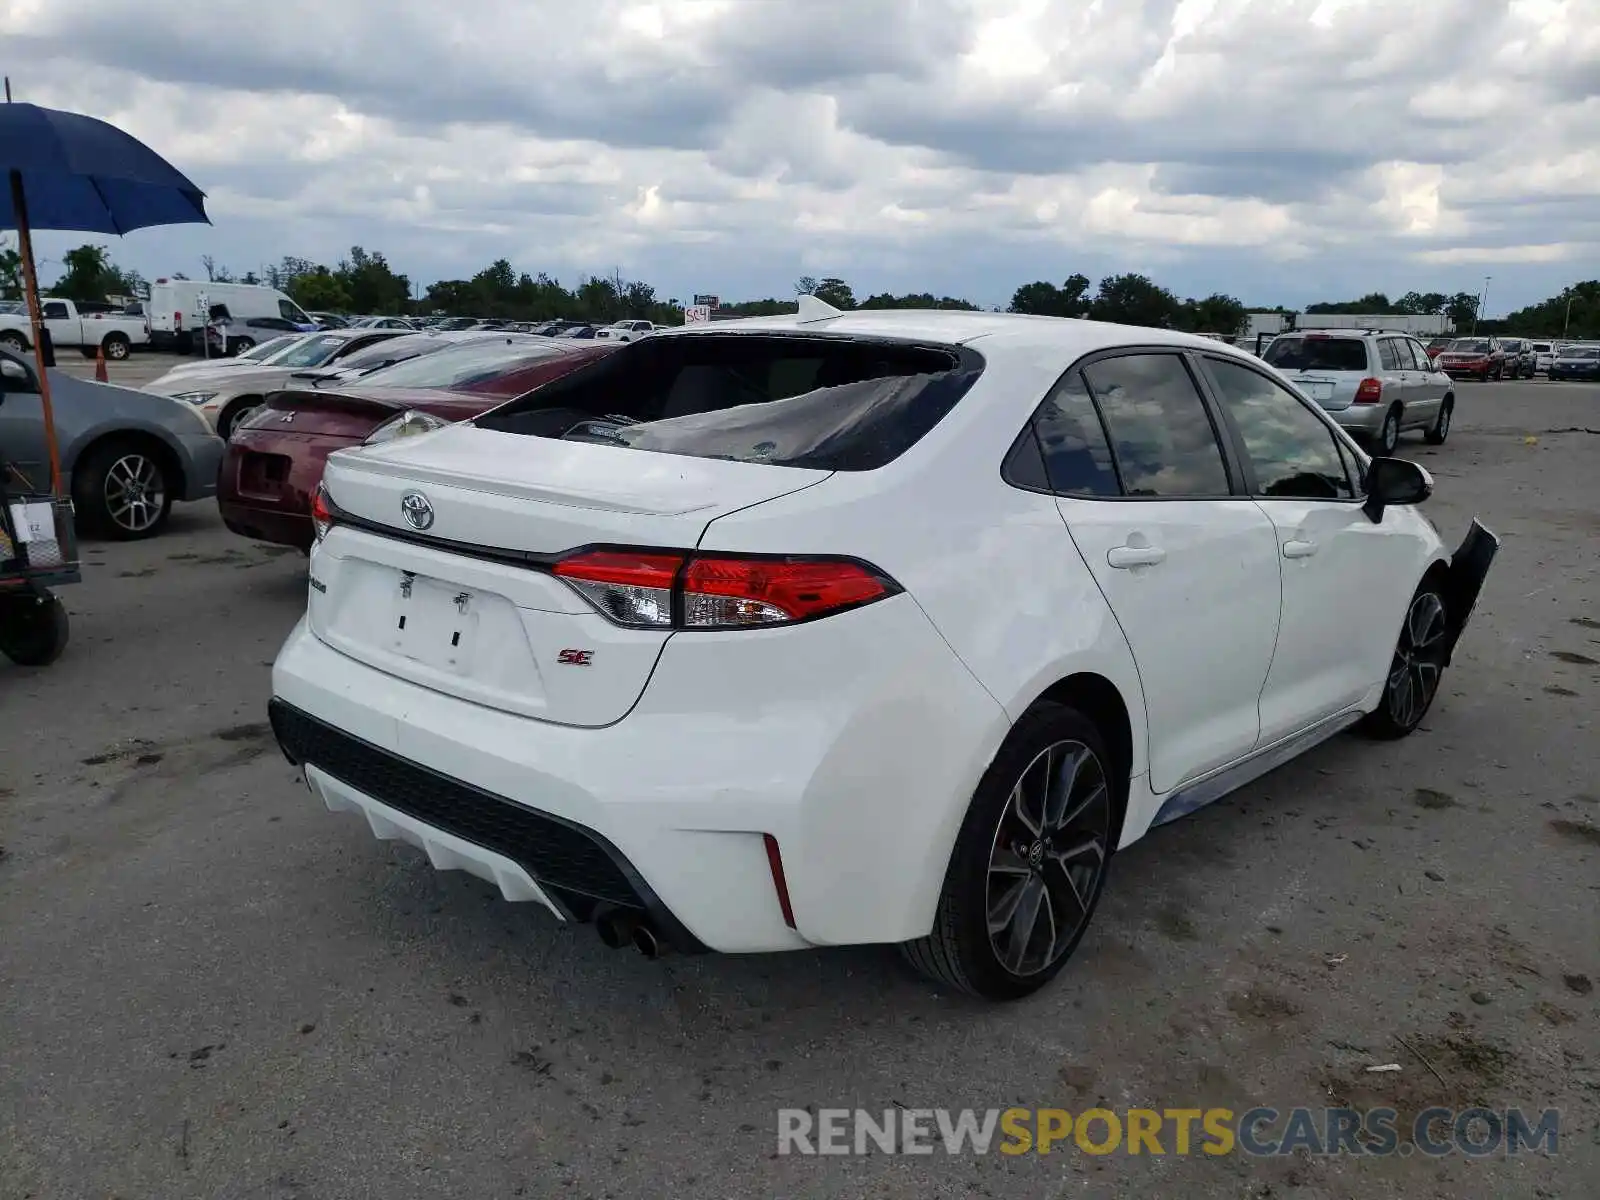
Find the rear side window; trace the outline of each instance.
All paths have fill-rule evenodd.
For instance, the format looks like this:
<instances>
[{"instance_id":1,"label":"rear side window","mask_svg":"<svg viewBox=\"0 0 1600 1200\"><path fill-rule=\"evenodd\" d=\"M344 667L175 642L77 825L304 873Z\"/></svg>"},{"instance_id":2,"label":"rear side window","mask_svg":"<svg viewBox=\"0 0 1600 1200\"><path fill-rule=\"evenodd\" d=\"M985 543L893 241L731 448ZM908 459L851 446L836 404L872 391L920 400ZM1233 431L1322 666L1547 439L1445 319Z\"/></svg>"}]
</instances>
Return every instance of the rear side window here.
<instances>
[{"instance_id":1,"label":"rear side window","mask_svg":"<svg viewBox=\"0 0 1600 1200\"><path fill-rule=\"evenodd\" d=\"M1331 371L1366 371L1368 367L1366 345L1361 339L1344 337L1289 336L1276 339L1268 351L1265 360L1271 365L1286 371L1326 370Z\"/></svg>"},{"instance_id":2,"label":"rear side window","mask_svg":"<svg viewBox=\"0 0 1600 1200\"><path fill-rule=\"evenodd\" d=\"M1392 370L1401 369L1402 366L1394 339L1380 339L1378 343L1379 359L1381 367L1386 370Z\"/></svg>"},{"instance_id":3,"label":"rear side window","mask_svg":"<svg viewBox=\"0 0 1600 1200\"><path fill-rule=\"evenodd\" d=\"M478 420L479 426L512 433L587 441L656 452L827 470L872 470L892 461L924 436L953 408L981 374L983 359L970 349L892 340L765 334L696 335L641 339Z\"/></svg>"},{"instance_id":4,"label":"rear side window","mask_svg":"<svg viewBox=\"0 0 1600 1200\"><path fill-rule=\"evenodd\" d=\"M1092 399L1079 371L1073 370L1061 379L1042 403L1009 456L1002 473L1005 479L1018 486L1073 496L1121 496L1121 489L1108 442Z\"/></svg>"},{"instance_id":5,"label":"rear side window","mask_svg":"<svg viewBox=\"0 0 1600 1200\"><path fill-rule=\"evenodd\" d=\"M1126 495L1144 497L1216 497L1230 494L1229 480L1217 435L1199 393L1182 359L1174 354L1135 354L1100 360L1084 368L1083 375L1103 417Z\"/></svg>"}]
</instances>

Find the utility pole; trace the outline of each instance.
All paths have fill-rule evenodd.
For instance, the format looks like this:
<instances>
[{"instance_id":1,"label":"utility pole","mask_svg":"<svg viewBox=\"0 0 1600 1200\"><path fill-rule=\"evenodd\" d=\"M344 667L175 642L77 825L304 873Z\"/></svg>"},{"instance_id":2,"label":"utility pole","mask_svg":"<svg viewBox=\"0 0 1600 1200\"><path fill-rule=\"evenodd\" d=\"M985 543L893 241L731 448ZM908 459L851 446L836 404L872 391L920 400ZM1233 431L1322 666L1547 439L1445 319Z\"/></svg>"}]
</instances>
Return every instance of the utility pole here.
<instances>
[{"instance_id":1,"label":"utility pole","mask_svg":"<svg viewBox=\"0 0 1600 1200\"><path fill-rule=\"evenodd\" d=\"M1574 293L1569 290L1568 298L1565 311L1565 315L1563 327L1563 338L1567 338L1570 325L1570 316L1572 304L1575 297Z\"/></svg>"},{"instance_id":2,"label":"utility pole","mask_svg":"<svg viewBox=\"0 0 1600 1200\"><path fill-rule=\"evenodd\" d=\"M1478 321L1485 314L1488 289L1492 276L1486 275L1479 299L1479 303L1474 313L1472 327L1469 336L1475 334Z\"/></svg>"}]
</instances>

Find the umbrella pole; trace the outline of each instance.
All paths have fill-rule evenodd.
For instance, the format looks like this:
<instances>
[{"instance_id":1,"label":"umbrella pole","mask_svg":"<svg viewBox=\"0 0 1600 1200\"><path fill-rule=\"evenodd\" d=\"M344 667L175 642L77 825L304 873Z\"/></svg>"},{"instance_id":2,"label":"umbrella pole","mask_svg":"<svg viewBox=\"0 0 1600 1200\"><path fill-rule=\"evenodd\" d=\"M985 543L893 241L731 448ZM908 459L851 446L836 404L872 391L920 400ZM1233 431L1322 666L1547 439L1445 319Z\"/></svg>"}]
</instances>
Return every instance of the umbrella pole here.
<instances>
[{"instance_id":1,"label":"umbrella pole","mask_svg":"<svg viewBox=\"0 0 1600 1200\"><path fill-rule=\"evenodd\" d=\"M11 195L16 221L24 280L24 290L30 319L40 390L44 430L49 460L51 492L55 497L60 495L60 461L43 342L44 331L25 195L20 171L13 170L9 173Z\"/></svg>"}]
</instances>

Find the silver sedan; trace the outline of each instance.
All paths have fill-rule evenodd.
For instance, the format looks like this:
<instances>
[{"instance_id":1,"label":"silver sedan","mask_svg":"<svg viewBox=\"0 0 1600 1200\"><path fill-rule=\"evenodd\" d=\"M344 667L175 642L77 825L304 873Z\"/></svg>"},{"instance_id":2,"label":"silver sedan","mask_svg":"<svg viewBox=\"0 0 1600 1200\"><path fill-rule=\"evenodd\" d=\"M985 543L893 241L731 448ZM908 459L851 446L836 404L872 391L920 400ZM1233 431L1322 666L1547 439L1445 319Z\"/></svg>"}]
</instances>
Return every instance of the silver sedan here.
<instances>
[{"instance_id":1,"label":"silver sedan","mask_svg":"<svg viewBox=\"0 0 1600 1200\"><path fill-rule=\"evenodd\" d=\"M192 405L142 391L82 380L52 369L49 378L63 477L70 487L80 529L123 541L153 536L165 525L174 500L197 501L215 497L224 444ZM16 482L19 474L24 490L44 492L49 488L49 468L38 377L31 362L0 350L0 458Z\"/></svg>"}]
</instances>

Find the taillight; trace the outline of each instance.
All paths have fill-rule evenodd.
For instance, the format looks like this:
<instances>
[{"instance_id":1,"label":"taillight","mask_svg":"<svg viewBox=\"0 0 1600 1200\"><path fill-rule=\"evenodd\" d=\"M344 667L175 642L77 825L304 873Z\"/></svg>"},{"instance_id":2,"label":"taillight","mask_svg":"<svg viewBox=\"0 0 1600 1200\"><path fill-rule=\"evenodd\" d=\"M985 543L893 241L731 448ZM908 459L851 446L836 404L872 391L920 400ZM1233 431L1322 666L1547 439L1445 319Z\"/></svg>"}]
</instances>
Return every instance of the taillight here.
<instances>
[{"instance_id":1,"label":"taillight","mask_svg":"<svg viewBox=\"0 0 1600 1200\"><path fill-rule=\"evenodd\" d=\"M334 523L335 517L335 509L324 484L319 483L312 496L311 513L315 541L319 542L325 538Z\"/></svg>"},{"instance_id":2,"label":"taillight","mask_svg":"<svg viewBox=\"0 0 1600 1200\"><path fill-rule=\"evenodd\" d=\"M1357 388L1353 404L1376 404L1381 401L1382 393L1382 383L1379 379L1369 377L1361 381Z\"/></svg>"},{"instance_id":3,"label":"taillight","mask_svg":"<svg viewBox=\"0 0 1600 1200\"><path fill-rule=\"evenodd\" d=\"M600 611L618 624L636 627L670 627L672 623L672 597L674 582L684 560L680 554L611 550L593 550L580 552L556 564L553 573L566 581Z\"/></svg>"},{"instance_id":4,"label":"taillight","mask_svg":"<svg viewBox=\"0 0 1600 1200\"><path fill-rule=\"evenodd\" d=\"M558 562L552 570L613 622L631 627L695 630L771 627L805 621L865 604L900 591L897 584L866 564L849 559L793 556L753 557L719 554L698 555L613 548L580 551Z\"/></svg>"}]
</instances>

